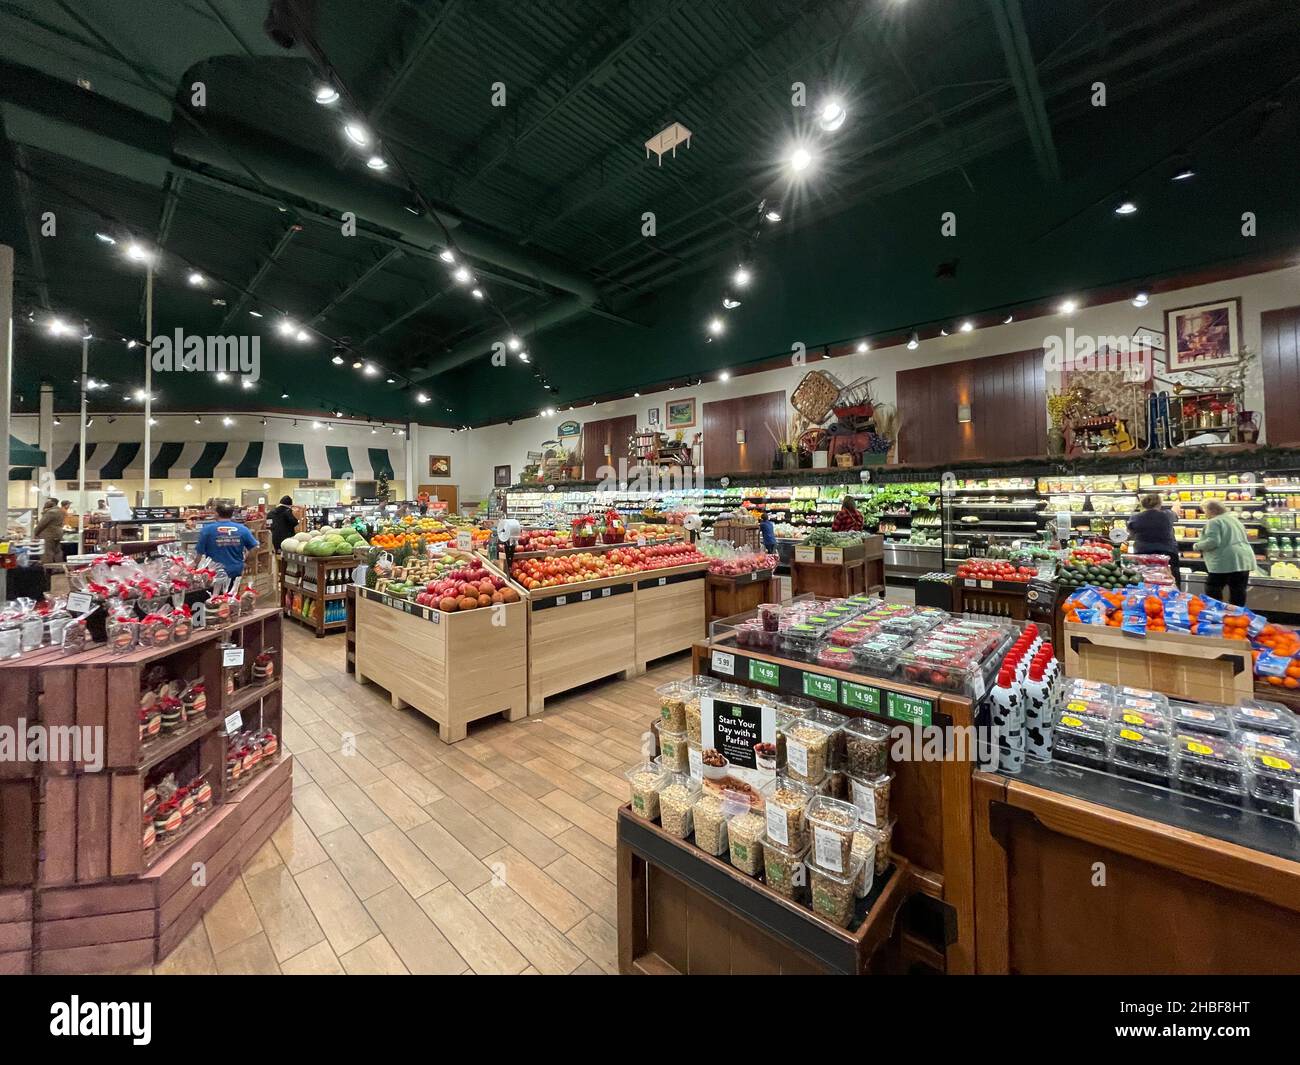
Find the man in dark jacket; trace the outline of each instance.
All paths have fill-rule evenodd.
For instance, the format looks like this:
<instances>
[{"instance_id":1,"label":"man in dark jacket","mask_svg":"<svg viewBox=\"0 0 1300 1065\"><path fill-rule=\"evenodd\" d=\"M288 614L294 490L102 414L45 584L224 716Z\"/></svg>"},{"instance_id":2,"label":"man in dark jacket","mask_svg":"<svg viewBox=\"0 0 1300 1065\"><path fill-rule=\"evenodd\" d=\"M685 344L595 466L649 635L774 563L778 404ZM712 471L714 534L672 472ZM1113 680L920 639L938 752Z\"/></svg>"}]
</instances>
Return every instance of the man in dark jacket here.
<instances>
[{"instance_id":1,"label":"man in dark jacket","mask_svg":"<svg viewBox=\"0 0 1300 1065\"><path fill-rule=\"evenodd\" d=\"M292 509L292 498L286 494L281 499L278 505L270 510L268 515L272 537L272 544L274 551L278 552L283 541L293 535L298 524L298 519Z\"/></svg>"},{"instance_id":2,"label":"man in dark jacket","mask_svg":"<svg viewBox=\"0 0 1300 1065\"><path fill-rule=\"evenodd\" d=\"M1150 493L1140 499L1141 510L1128 521L1128 529L1133 539L1133 553L1163 555L1169 558L1175 585L1181 587L1181 574L1179 556L1179 548L1174 535L1174 527L1172 515L1162 507L1162 502L1158 494Z\"/></svg>"}]
</instances>

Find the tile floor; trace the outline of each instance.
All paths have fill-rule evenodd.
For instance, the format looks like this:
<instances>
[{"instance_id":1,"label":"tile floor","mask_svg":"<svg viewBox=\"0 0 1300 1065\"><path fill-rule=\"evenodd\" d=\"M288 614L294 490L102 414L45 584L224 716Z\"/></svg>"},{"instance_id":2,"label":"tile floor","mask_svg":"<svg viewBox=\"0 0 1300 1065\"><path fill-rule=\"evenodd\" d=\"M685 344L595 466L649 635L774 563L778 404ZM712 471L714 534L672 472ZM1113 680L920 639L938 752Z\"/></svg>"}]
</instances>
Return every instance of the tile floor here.
<instances>
[{"instance_id":1,"label":"tile floor","mask_svg":"<svg viewBox=\"0 0 1300 1065\"><path fill-rule=\"evenodd\" d=\"M469 738L453 746L442 744L432 723L413 710L395 711L381 688L358 684L344 672L342 636L315 640L305 628L286 620L284 744L294 755L294 812L205 917L154 973L551 973L616 973L615 811L627 794L622 771L639 760L643 735L657 710L654 686L689 673L689 655L675 656L633 681L613 680L549 700L544 713L515 723L491 718L471 728Z\"/></svg>"}]
</instances>

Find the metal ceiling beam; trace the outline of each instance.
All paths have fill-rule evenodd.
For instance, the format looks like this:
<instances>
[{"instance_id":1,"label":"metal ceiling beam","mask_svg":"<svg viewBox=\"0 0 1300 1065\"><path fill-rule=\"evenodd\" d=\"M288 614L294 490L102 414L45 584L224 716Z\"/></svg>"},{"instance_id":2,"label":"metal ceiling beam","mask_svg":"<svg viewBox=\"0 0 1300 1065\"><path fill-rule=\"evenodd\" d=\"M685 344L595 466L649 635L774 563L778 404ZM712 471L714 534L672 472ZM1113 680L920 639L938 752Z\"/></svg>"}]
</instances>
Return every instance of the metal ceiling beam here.
<instances>
[{"instance_id":1,"label":"metal ceiling beam","mask_svg":"<svg viewBox=\"0 0 1300 1065\"><path fill-rule=\"evenodd\" d=\"M282 256L295 236L302 229L295 217L291 214L289 223L269 254L263 259L243 290L239 298L223 319L219 331L223 333L254 297L255 291Z\"/></svg>"},{"instance_id":2,"label":"metal ceiling beam","mask_svg":"<svg viewBox=\"0 0 1300 1065\"><path fill-rule=\"evenodd\" d=\"M639 24L631 26L594 62L574 57L570 48L557 58L562 59L567 52L569 66L585 66L552 103L522 129L514 134L504 148L482 163L476 161L501 128L509 121L516 121L517 117L540 92L540 88L532 87L517 109L503 109L498 117L476 142L476 148L470 157L458 163L457 168L471 167L468 181L472 183L515 153L523 144L534 136L556 115L576 99L607 69L613 65L665 19L674 16L686 0L660 0L652 14ZM631 5L624 5L614 10L628 11ZM557 61L553 66L563 65Z\"/></svg>"},{"instance_id":3,"label":"metal ceiling beam","mask_svg":"<svg viewBox=\"0 0 1300 1065\"><path fill-rule=\"evenodd\" d=\"M16 195L15 207L21 218L26 236L35 278L35 287L43 309L51 311L51 302L40 242L41 238L32 209L29 181L24 149L19 144L9 144L14 163L13 177ZM3 134L3 125L0 121L0 134Z\"/></svg>"},{"instance_id":4,"label":"metal ceiling beam","mask_svg":"<svg viewBox=\"0 0 1300 1065\"><path fill-rule=\"evenodd\" d=\"M454 290L455 286L447 286L420 303L409 308L401 314L393 318L377 331L373 332L360 342L362 347L378 339L396 327L426 311L445 296Z\"/></svg>"},{"instance_id":5,"label":"metal ceiling beam","mask_svg":"<svg viewBox=\"0 0 1300 1065\"><path fill-rule=\"evenodd\" d=\"M1043 176L1054 182L1060 181L1060 166L1042 91L1018 0L987 0L989 6L1035 156Z\"/></svg>"},{"instance_id":6,"label":"metal ceiling beam","mask_svg":"<svg viewBox=\"0 0 1300 1065\"><path fill-rule=\"evenodd\" d=\"M371 279L403 254L401 248L391 248L388 252L380 257L367 267L359 276L336 295L310 319L310 324L315 325L326 317L329 313L359 290Z\"/></svg>"},{"instance_id":7,"label":"metal ceiling beam","mask_svg":"<svg viewBox=\"0 0 1300 1065\"><path fill-rule=\"evenodd\" d=\"M426 51L435 40L447 22L461 5L462 0L446 0L433 16L419 10L426 15L425 28L411 46L395 72L388 80L378 98L370 108L367 117L372 128L377 128L383 116L396 100L412 74L417 68Z\"/></svg>"}]
</instances>

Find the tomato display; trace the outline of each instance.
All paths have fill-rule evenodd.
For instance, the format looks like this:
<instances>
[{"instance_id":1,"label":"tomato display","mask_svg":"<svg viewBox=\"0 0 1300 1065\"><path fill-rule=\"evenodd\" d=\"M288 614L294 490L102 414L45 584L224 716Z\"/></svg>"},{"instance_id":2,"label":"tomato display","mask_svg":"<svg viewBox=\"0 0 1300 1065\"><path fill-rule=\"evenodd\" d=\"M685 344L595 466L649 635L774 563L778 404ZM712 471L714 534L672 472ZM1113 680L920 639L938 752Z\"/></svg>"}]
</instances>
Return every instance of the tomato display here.
<instances>
[{"instance_id":1,"label":"tomato display","mask_svg":"<svg viewBox=\"0 0 1300 1065\"><path fill-rule=\"evenodd\" d=\"M1038 574L1037 568L1030 566L1017 566L1005 560L978 558L964 560L957 568L956 577L964 579L991 580L1018 583L1027 583Z\"/></svg>"}]
</instances>

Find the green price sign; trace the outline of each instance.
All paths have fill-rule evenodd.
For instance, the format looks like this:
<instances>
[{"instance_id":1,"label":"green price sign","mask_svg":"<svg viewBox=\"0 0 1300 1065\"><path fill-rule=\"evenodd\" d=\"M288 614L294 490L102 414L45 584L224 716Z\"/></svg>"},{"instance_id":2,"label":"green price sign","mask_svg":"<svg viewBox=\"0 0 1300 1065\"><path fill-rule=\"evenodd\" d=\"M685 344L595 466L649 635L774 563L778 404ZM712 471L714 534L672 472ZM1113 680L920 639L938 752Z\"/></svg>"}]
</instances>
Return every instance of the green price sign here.
<instances>
[{"instance_id":1,"label":"green price sign","mask_svg":"<svg viewBox=\"0 0 1300 1065\"><path fill-rule=\"evenodd\" d=\"M779 686L780 680L780 670L778 665L765 661L749 659L749 677L751 681L772 686Z\"/></svg>"},{"instance_id":2,"label":"green price sign","mask_svg":"<svg viewBox=\"0 0 1300 1065\"><path fill-rule=\"evenodd\" d=\"M804 695L837 702L838 692L838 681L834 678L804 672L802 676L802 686Z\"/></svg>"},{"instance_id":3,"label":"green price sign","mask_svg":"<svg viewBox=\"0 0 1300 1065\"><path fill-rule=\"evenodd\" d=\"M840 702L845 706L876 714L881 712L880 703L881 691L876 688L845 681L842 681Z\"/></svg>"},{"instance_id":4,"label":"green price sign","mask_svg":"<svg viewBox=\"0 0 1300 1065\"><path fill-rule=\"evenodd\" d=\"M932 700L893 692L889 692L887 713L890 718L911 724L930 725L932 717Z\"/></svg>"}]
</instances>

